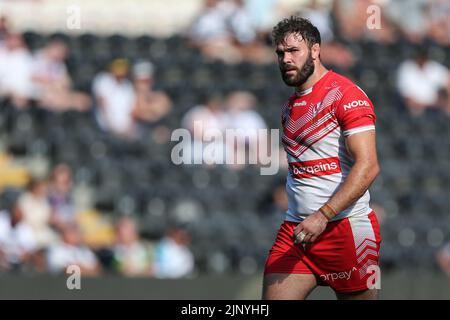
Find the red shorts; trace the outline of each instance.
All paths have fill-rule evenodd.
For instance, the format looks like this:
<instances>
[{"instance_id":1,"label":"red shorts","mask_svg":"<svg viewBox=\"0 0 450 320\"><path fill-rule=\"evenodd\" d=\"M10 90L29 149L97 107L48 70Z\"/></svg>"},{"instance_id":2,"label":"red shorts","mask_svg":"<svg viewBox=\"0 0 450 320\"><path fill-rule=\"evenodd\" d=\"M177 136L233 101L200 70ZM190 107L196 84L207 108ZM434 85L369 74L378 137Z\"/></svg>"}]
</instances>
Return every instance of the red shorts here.
<instances>
[{"instance_id":1,"label":"red shorts","mask_svg":"<svg viewBox=\"0 0 450 320\"><path fill-rule=\"evenodd\" d=\"M329 223L324 231L314 243L306 245L305 249L302 244L294 244L293 238L295 226L299 223L286 221L281 225L274 243L269 253L266 263L264 273L314 274L318 280L319 285L327 285L337 292L353 292L360 291L375 287L376 282L379 278L379 252L381 240L378 221L373 210L368 216L358 217L351 217Z\"/></svg>"}]
</instances>

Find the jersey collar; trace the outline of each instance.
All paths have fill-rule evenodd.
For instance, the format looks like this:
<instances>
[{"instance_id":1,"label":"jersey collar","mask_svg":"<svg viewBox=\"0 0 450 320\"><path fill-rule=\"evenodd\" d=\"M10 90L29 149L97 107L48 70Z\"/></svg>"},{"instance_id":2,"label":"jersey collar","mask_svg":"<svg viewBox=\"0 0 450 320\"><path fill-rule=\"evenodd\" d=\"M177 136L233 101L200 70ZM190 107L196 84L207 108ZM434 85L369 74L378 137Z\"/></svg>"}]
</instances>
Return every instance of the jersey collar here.
<instances>
[{"instance_id":1,"label":"jersey collar","mask_svg":"<svg viewBox=\"0 0 450 320\"><path fill-rule=\"evenodd\" d=\"M299 97L304 96L313 92L314 87L319 84L323 82L333 71L330 69L311 87L307 89L301 91L297 88L295 91L296 96Z\"/></svg>"}]
</instances>

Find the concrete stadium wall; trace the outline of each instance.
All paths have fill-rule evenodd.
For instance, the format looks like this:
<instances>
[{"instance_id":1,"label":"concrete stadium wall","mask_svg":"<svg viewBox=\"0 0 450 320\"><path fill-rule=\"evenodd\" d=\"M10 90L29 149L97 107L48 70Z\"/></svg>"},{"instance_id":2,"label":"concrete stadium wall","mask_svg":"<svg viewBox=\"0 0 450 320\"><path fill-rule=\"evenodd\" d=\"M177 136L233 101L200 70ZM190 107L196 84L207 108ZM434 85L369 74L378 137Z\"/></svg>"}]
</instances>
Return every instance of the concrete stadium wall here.
<instances>
[{"instance_id":1,"label":"concrete stadium wall","mask_svg":"<svg viewBox=\"0 0 450 320\"><path fill-rule=\"evenodd\" d=\"M260 299L261 283L261 275L249 276L204 276L193 279L167 280L136 278L130 279L113 276L106 276L99 278L81 278L81 290L68 290L66 284L67 278L62 276L29 276L29 277L0 274L0 299L152 299L199 299L214 300L223 299L227 300ZM381 280L381 299L450 299L450 278L440 274L436 274L416 272L383 274ZM313 292L310 299L335 299L334 295L330 289L325 287L320 287Z\"/></svg>"}]
</instances>

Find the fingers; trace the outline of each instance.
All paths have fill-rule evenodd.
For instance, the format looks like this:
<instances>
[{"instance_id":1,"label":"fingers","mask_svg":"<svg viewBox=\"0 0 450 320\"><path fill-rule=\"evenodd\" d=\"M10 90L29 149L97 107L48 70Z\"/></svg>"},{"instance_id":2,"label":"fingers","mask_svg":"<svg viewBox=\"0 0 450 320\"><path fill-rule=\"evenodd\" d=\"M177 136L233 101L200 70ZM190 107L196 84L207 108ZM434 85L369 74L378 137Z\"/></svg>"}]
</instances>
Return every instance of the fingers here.
<instances>
[{"instance_id":1,"label":"fingers","mask_svg":"<svg viewBox=\"0 0 450 320\"><path fill-rule=\"evenodd\" d=\"M299 233L294 232L294 244L303 243L310 243L313 236L313 234L311 233L307 233L306 230L303 229L302 231L298 232Z\"/></svg>"},{"instance_id":2,"label":"fingers","mask_svg":"<svg viewBox=\"0 0 450 320\"><path fill-rule=\"evenodd\" d=\"M302 240L304 236L305 235L301 235L301 234L303 230L302 222L295 227L294 232L293 239L295 244L300 243Z\"/></svg>"},{"instance_id":3,"label":"fingers","mask_svg":"<svg viewBox=\"0 0 450 320\"><path fill-rule=\"evenodd\" d=\"M311 243L312 241L312 239L314 235L310 233L307 233L302 242L305 243Z\"/></svg>"},{"instance_id":4,"label":"fingers","mask_svg":"<svg viewBox=\"0 0 450 320\"><path fill-rule=\"evenodd\" d=\"M304 232L301 232L296 235L294 235L294 244L297 244L302 243L305 236Z\"/></svg>"},{"instance_id":5,"label":"fingers","mask_svg":"<svg viewBox=\"0 0 450 320\"><path fill-rule=\"evenodd\" d=\"M312 243L315 242L318 238L320 236L316 235L314 235L312 236L311 237L309 240L311 244Z\"/></svg>"},{"instance_id":6,"label":"fingers","mask_svg":"<svg viewBox=\"0 0 450 320\"><path fill-rule=\"evenodd\" d=\"M317 240L317 239L320 234L320 232L312 231L311 229L318 229L314 227L318 227L318 224L313 222L312 228L308 225L307 224L305 228L304 221L300 223L295 227L294 232L293 239L295 244L303 243L304 244L308 243L312 243Z\"/></svg>"}]
</instances>

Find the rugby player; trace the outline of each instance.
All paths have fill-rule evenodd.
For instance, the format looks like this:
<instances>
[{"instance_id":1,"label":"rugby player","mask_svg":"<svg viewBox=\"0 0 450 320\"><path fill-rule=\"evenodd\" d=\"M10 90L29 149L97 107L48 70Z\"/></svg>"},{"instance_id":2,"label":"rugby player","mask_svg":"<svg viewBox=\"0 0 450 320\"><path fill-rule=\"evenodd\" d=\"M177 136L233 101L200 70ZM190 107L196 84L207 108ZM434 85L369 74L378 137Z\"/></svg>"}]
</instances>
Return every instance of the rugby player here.
<instances>
[{"instance_id":1,"label":"rugby player","mask_svg":"<svg viewBox=\"0 0 450 320\"><path fill-rule=\"evenodd\" d=\"M318 29L306 19L294 16L279 22L274 28L272 34L282 78L286 85L296 89L282 109L281 121L283 129L282 140L289 165L286 187L288 198L288 210L267 259L264 272L263 299L305 299L317 285L329 285L335 292L338 299L376 299L378 295L380 235L378 222L375 214L369 205L369 187L379 173L375 136L375 116L373 104L361 88L345 77L325 68L320 59L321 39Z\"/></svg>"}]
</instances>

